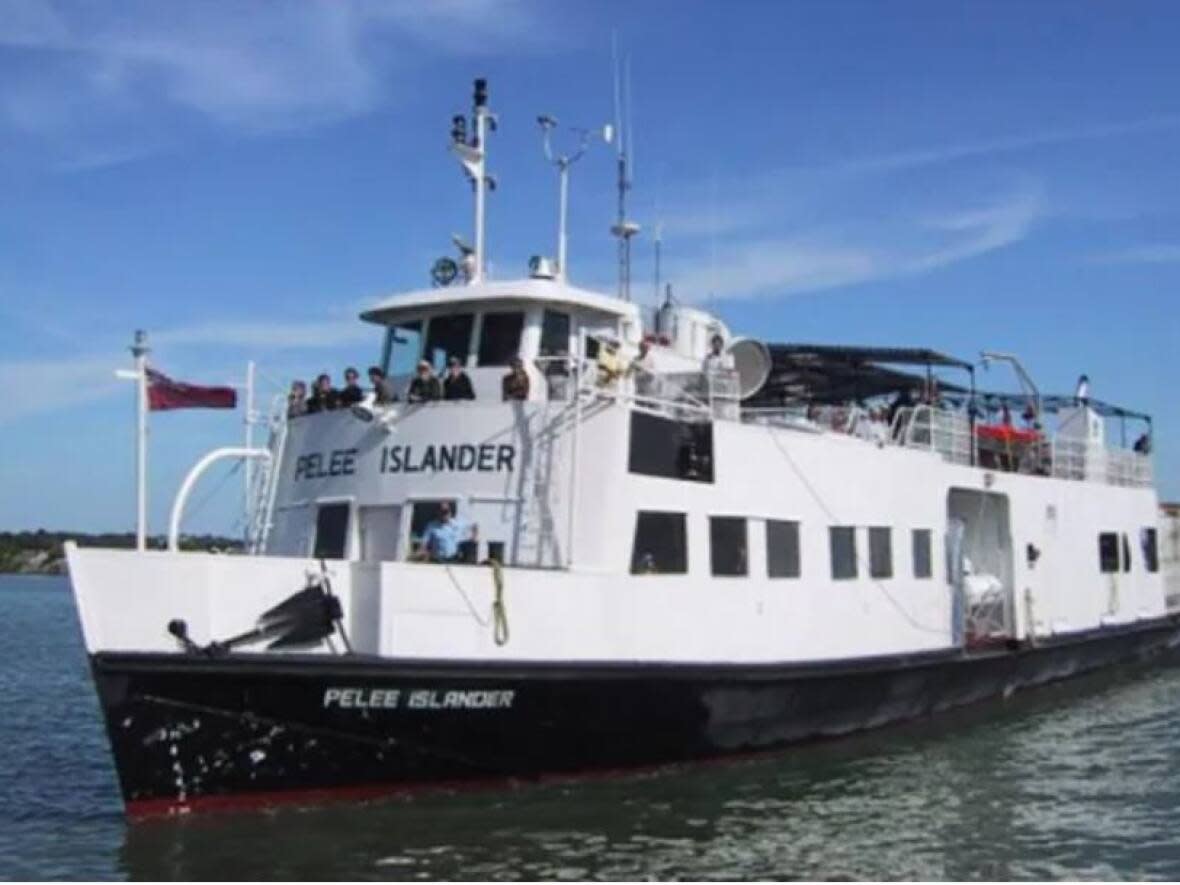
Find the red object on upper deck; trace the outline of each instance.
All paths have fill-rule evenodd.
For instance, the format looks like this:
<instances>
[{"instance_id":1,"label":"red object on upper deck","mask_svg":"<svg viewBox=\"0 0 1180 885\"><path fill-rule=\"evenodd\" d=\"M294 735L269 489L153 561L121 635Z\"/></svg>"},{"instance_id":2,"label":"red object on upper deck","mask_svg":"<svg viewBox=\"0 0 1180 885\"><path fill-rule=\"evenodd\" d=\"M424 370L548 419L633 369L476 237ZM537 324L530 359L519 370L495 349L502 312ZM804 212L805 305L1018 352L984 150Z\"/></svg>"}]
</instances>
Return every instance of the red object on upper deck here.
<instances>
[{"instance_id":1,"label":"red object on upper deck","mask_svg":"<svg viewBox=\"0 0 1180 885\"><path fill-rule=\"evenodd\" d=\"M1021 429L1008 425L1001 424L997 425L979 424L976 428L976 434L981 438L1006 443L1031 443L1039 441L1043 435L1038 431L1029 429Z\"/></svg>"}]
</instances>

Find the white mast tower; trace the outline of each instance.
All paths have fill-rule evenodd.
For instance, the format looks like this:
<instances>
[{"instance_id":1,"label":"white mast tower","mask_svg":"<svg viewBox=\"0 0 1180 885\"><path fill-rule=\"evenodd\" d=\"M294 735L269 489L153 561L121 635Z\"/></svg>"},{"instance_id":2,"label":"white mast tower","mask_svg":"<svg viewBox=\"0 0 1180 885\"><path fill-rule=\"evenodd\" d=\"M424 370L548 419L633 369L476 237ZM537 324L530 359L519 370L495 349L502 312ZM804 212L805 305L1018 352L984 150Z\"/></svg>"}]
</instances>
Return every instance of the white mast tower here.
<instances>
[{"instance_id":1,"label":"white mast tower","mask_svg":"<svg viewBox=\"0 0 1180 885\"><path fill-rule=\"evenodd\" d=\"M462 253L463 271L468 283L474 284L482 281L486 272L485 255L485 203L487 190L495 190L495 178L486 172L486 137L490 131L495 131L498 119L487 107L487 79L479 78L474 81L474 91L472 125L474 131L469 142L467 136L467 124L464 115L457 115L452 118L451 147L473 184L475 198L474 217L474 249L465 247L457 237L456 242Z\"/></svg>"}]
</instances>

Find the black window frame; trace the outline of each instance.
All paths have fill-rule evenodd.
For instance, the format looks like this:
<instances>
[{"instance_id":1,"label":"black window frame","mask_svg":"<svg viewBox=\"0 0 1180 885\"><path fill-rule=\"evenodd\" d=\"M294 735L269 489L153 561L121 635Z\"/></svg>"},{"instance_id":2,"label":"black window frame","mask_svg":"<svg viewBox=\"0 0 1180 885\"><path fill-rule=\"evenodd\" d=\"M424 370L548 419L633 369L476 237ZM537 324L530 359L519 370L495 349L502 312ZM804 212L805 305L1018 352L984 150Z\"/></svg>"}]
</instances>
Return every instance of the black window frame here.
<instances>
[{"instance_id":1,"label":"black window frame","mask_svg":"<svg viewBox=\"0 0 1180 885\"><path fill-rule=\"evenodd\" d=\"M765 524L766 558L767 577L771 579L797 579L801 577L801 531L799 521L766 519ZM772 534L786 532L779 537L772 537ZM776 551L782 551L784 555L776 556Z\"/></svg>"},{"instance_id":2,"label":"black window frame","mask_svg":"<svg viewBox=\"0 0 1180 885\"><path fill-rule=\"evenodd\" d=\"M1158 573L1159 569L1158 536L1158 530L1154 527L1143 527L1140 532L1141 549L1144 560L1145 570L1149 573Z\"/></svg>"},{"instance_id":3,"label":"black window frame","mask_svg":"<svg viewBox=\"0 0 1180 885\"><path fill-rule=\"evenodd\" d=\"M831 574L833 580L857 580L859 571L856 548L856 526L829 526L829 539ZM843 544L837 544L837 538L847 538L849 542L848 551L850 555L846 565L842 565L838 557L838 552L842 552Z\"/></svg>"},{"instance_id":4,"label":"black window frame","mask_svg":"<svg viewBox=\"0 0 1180 885\"><path fill-rule=\"evenodd\" d=\"M634 575L682 575L688 573L687 513L672 511L641 510L636 513L635 525L632 537L632 552L630 573ZM648 569L644 559L654 550L647 536L672 542L664 552L670 554L659 562L652 558L653 568Z\"/></svg>"},{"instance_id":5,"label":"black window frame","mask_svg":"<svg viewBox=\"0 0 1180 885\"><path fill-rule=\"evenodd\" d=\"M312 557L318 559L347 560L349 542L349 534L351 526L352 507L350 502L334 501L317 502L315 529L312 547ZM327 525L329 531L325 531L325 516L343 513L343 520L336 525ZM329 540L338 542L338 545L328 543Z\"/></svg>"},{"instance_id":6,"label":"black window frame","mask_svg":"<svg viewBox=\"0 0 1180 885\"><path fill-rule=\"evenodd\" d=\"M573 324L572 315L568 312L545 308L542 314L541 331L538 354L542 357L568 356L571 352L570 343ZM551 318L561 318L561 322L551 323ZM559 346L554 346L554 342L559 340ZM564 324L564 329L559 328Z\"/></svg>"},{"instance_id":7,"label":"black window frame","mask_svg":"<svg viewBox=\"0 0 1180 885\"><path fill-rule=\"evenodd\" d=\"M1127 534L1124 531L1121 535L1122 567L1123 574L1131 572L1131 550Z\"/></svg>"},{"instance_id":8,"label":"black window frame","mask_svg":"<svg viewBox=\"0 0 1180 885\"><path fill-rule=\"evenodd\" d=\"M525 310L498 310L483 312L480 319L480 328L479 343L476 358L476 367L507 367L513 358L519 355L526 317ZM488 336L489 319L494 327L501 321L509 318L516 318L515 336L503 336L504 329L493 329L498 333L492 336ZM489 342L494 342L497 349L491 352Z\"/></svg>"},{"instance_id":9,"label":"black window frame","mask_svg":"<svg viewBox=\"0 0 1180 885\"><path fill-rule=\"evenodd\" d=\"M931 529L925 528L916 528L911 530L911 545L913 578L918 579L929 579L933 577L933 533ZM924 570L918 567L924 562ZM920 543L920 538L925 540Z\"/></svg>"},{"instance_id":10,"label":"black window frame","mask_svg":"<svg viewBox=\"0 0 1180 885\"><path fill-rule=\"evenodd\" d=\"M869 555L869 574L872 579L893 579L892 534L891 526L869 526L868 531ZM882 547L882 537L884 542Z\"/></svg>"},{"instance_id":11,"label":"black window frame","mask_svg":"<svg viewBox=\"0 0 1180 885\"><path fill-rule=\"evenodd\" d=\"M1120 571L1120 546L1118 532L1103 532L1098 535L1099 571L1104 574L1114 574Z\"/></svg>"},{"instance_id":12,"label":"black window frame","mask_svg":"<svg viewBox=\"0 0 1180 885\"><path fill-rule=\"evenodd\" d=\"M437 371L442 371L451 357L458 357L465 366L470 355L475 322L475 312L460 312L451 314L443 314L430 317L425 331L422 358L430 362ZM446 329L447 341L439 341L435 331L440 328ZM442 361L436 358L436 351L443 351ZM458 334L465 327L466 335Z\"/></svg>"},{"instance_id":13,"label":"black window frame","mask_svg":"<svg viewBox=\"0 0 1180 885\"><path fill-rule=\"evenodd\" d=\"M715 577L749 577L749 543L748 522L745 517L724 515L717 516L709 515L710 566L711 574ZM737 541L732 550L725 548Z\"/></svg>"}]
</instances>

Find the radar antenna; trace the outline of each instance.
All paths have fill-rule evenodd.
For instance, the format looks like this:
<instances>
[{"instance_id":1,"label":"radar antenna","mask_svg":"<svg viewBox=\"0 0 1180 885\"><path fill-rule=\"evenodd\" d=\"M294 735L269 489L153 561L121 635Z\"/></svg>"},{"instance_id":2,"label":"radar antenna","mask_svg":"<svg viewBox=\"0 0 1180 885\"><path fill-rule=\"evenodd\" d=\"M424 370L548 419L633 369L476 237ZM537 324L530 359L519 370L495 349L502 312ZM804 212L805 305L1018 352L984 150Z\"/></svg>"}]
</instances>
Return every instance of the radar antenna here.
<instances>
[{"instance_id":1,"label":"radar antenna","mask_svg":"<svg viewBox=\"0 0 1180 885\"><path fill-rule=\"evenodd\" d=\"M631 254L631 239L640 232L640 226L627 218L626 209L627 192L632 188L633 160L633 137L631 119L630 55L624 59L624 74L620 77L620 68L616 33L612 38L612 51L614 66L614 92L616 144L617 148L617 190L618 206L616 223L611 227L611 233L618 239L618 296L630 302ZM622 123L626 116L626 129Z\"/></svg>"},{"instance_id":2,"label":"radar antenna","mask_svg":"<svg viewBox=\"0 0 1180 885\"><path fill-rule=\"evenodd\" d=\"M469 140L466 119L463 115L452 116L451 149L458 159L473 187L475 199L474 220L474 246L468 249L460 245L463 270L468 283L477 283L483 280L485 272L485 202L487 190L494 190L496 185L495 178L486 172L486 139L489 131L496 131L497 117L487 107L487 79L479 78L474 81L473 111L471 124L473 131Z\"/></svg>"},{"instance_id":3,"label":"radar antenna","mask_svg":"<svg viewBox=\"0 0 1180 885\"><path fill-rule=\"evenodd\" d=\"M569 127L579 138L578 146L572 153L555 155L552 146L552 134L558 125L557 119L550 115L545 114L538 117L537 121L542 131L544 153L547 159L558 169L559 179L559 214L557 268L558 279L564 282L568 277L568 243L567 228L569 175L570 167L585 154L594 136L601 136L605 143L610 144L614 136L613 127L609 124L597 130L588 130L576 127Z\"/></svg>"}]
</instances>

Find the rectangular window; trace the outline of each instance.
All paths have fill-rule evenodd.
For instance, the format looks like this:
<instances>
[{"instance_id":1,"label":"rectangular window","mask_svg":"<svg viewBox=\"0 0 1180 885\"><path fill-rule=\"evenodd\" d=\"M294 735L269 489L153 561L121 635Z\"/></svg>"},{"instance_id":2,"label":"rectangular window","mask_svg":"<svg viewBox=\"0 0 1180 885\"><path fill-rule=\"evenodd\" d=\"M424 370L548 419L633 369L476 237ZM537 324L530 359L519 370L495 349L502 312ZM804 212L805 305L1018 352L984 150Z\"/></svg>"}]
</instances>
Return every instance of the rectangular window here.
<instances>
[{"instance_id":1,"label":"rectangular window","mask_svg":"<svg viewBox=\"0 0 1180 885\"><path fill-rule=\"evenodd\" d=\"M569 352L571 319L569 314L546 309L543 313L541 337L539 351L541 357L566 356Z\"/></svg>"},{"instance_id":2,"label":"rectangular window","mask_svg":"<svg viewBox=\"0 0 1180 885\"><path fill-rule=\"evenodd\" d=\"M687 574L687 546L686 517L684 513L640 511L637 516L633 547L631 574Z\"/></svg>"},{"instance_id":3,"label":"rectangular window","mask_svg":"<svg viewBox=\"0 0 1180 885\"><path fill-rule=\"evenodd\" d=\"M346 555L350 507L348 503L320 504L317 510L315 539L312 556L317 559L344 559Z\"/></svg>"},{"instance_id":4,"label":"rectangular window","mask_svg":"<svg viewBox=\"0 0 1180 885\"><path fill-rule=\"evenodd\" d=\"M524 320L524 312L513 311L509 312L490 312L483 315L478 357L478 366L507 366L513 357L518 356Z\"/></svg>"},{"instance_id":5,"label":"rectangular window","mask_svg":"<svg viewBox=\"0 0 1180 885\"><path fill-rule=\"evenodd\" d=\"M847 526L834 526L829 528L831 557L832 578L838 580L855 579L857 575L857 560L856 551L855 528Z\"/></svg>"},{"instance_id":6,"label":"rectangular window","mask_svg":"<svg viewBox=\"0 0 1180 885\"><path fill-rule=\"evenodd\" d=\"M799 522L766 520L767 575L771 578L799 578L801 573Z\"/></svg>"},{"instance_id":7,"label":"rectangular window","mask_svg":"<svg viewBox=\"0 0 1180 885\"><path fill-rule=\"evenodd\" d=\"M932 534L930 529L914 529L912 533L913 572L915 578L932 578Z\"/></svg>"},{"instance_id":8,"label":"rectangular window","mask_svg":"<svg viewBox=\"0 0 1180 885\"><path fill-rule=\"evenodd\" d=\"M1115 573L1119 571L1119 545L1117 533L1112 532L1100 533L1098 540L1099 546L1100 572L1105 573Z\"/></svg>"},{"instance_id":9,"label":"rectangular window","mask_svg":"<svg viewBox=\"0 0 1180 885\"><path fill-rule=\"evenodd\" d=\"M422 358L423 349L422 322L418 320L397 324L390 327L388 343L388 357L383 368L387 375L403 375L412 373L417 361Z\"/></svg>"},{"instance_id":10,"label":"rectangular window","mask_svg":"<svg viewBox=\"0 0 1180 885\"><path fill-rule=\"evenodd\" d=\"M1129 541L1126 533L1121 534L1122 548L1122 571L1125 573L1131 571L1131 554Z\"/></svg>"},{"instance_id":11,"label":"rectangular window","mask_svg":"<svg viewBox=\"0 0 1180 885\"><path fill-rule=\"evenodd\" d=\"M747 531L745 518L737 517L710 517L710 534L712 575L717 576L746 576L748 572Z\"/></svg>"},{"instance_id":12,"label":"rectangular window","mask_svg":"<svg viewBox=\"0 0 1180 885\"><path fill-rule=\"evenodd\" d=\"M1141 530L1141 543L1146 571L1150 573L1157 573L1159 569L1157 537L1157 530L1154 528L1145 528Z\"/></svg>"},{"instance_id":13,"label":"rectangular window","mask_svg":"<svg viewBox=\"0 0 1180 885\"><path fill-rule=\"evenodd\" d=\"M869 527L869 541L870 575L874 578L889 578L893 577L891 542L891 530L887 527Z\"/></svg>"},{"instance_id":14,"label":"rectangular window","mask_svg":"<svg viewBox=\"0 0 1180 885\"><path fill-rule=\"evenodd\" d=\"M439 372L444 368L449 357L454 356L465 364L470 350L472 332L474 324L474 314L467 313L432 317L429 321L427 331L427 338L422 358L431 363Z\"/></svg>"},{"instance_id":15,"label":"rectangular window","mask_svg":"<svg viewBox=\"0 0 1180 885\"><path fill-rule=\"evenodd\" d=\"M713 428L711 422L693 422L679 421L634 410L631 412L628 469L633 473L673 479L710 483L714 482L713 459Z\"/></svg>"}]
</instances>

